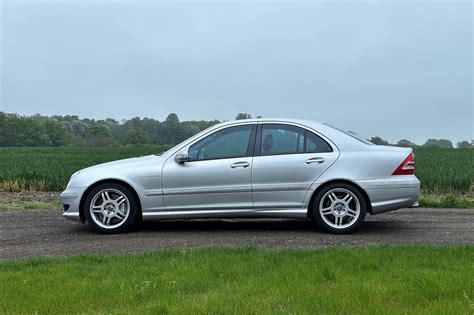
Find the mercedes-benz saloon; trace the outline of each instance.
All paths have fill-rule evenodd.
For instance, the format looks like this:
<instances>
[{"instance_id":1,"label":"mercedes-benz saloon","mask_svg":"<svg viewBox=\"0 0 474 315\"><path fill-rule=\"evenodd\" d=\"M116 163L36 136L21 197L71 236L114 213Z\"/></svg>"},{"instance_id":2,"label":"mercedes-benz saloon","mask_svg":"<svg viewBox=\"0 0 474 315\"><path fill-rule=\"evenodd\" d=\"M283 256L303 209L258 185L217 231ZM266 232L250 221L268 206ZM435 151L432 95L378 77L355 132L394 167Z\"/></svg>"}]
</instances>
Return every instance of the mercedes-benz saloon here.
<instances>
[{"instance_id":1,"label":"mercedes-benz saloon","mask_svg":"<svg viewBox=\"0 0 474 315\"><path fill-rule=\"evenodd\" d=\"M302 120L259 119L227 122L208 128L160 155L153 155L110 162L80 170L72 175L66 189L61 195L65 217L89 223L97 232L112 233L127 231L137 222L162 219L244 217L267 217L312 219L319 228L327 232L340 234L353 232L361 226L367 213L372 215L413 205L418 201L420 184L414 173L415 164L412 149L389 146L375 145L352 134L341 131L326 124Z\"/></svg>"}]
</instances>

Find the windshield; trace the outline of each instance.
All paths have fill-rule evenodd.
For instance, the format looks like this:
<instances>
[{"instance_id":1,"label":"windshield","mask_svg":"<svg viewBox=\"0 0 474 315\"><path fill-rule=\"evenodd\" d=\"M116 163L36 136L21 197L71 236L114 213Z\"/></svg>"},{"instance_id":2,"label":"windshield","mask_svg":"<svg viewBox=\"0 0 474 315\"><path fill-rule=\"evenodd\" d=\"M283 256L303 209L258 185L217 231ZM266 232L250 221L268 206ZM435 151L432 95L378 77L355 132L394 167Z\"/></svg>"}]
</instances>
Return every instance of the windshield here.
<instances>
[{"instance_id":1,"label":"windshield","mask_svg":"<svg viewBox=\"0 0 474 315\"><path fill-rule=\"evenodd\" d=\"M357 140L362 142L368 145L376 145L368 140L356 134L355 132L351 131L345 131L335 127L326 123L325 124L343 133L352 137L353 138L357 139Z\"/></svg>"}]
</instances>

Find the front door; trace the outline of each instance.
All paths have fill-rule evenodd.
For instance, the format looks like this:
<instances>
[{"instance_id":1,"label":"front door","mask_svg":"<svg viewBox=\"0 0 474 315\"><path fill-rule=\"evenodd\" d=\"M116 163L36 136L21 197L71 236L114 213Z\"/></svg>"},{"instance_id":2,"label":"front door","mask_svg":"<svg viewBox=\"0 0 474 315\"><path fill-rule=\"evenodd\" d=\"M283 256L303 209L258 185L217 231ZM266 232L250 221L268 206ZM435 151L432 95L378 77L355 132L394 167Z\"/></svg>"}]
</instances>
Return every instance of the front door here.
<instances>
[{"instance_id":1,"label":"front door","mask_svg":"<svg viewBox=\"0 0 474 315\"><path fill-rule=\"evenodd\" d=\"M183 163L177 163L172 156L165 163L162 176L163 198L166 210L225 210L230 212L234 209L249 209L253 207L252 201L251 182L253 140L256 132L256 124L249 123L244 125L226 127L198 140L186 147L190 161Z\"/></svg>"}]
</instances>

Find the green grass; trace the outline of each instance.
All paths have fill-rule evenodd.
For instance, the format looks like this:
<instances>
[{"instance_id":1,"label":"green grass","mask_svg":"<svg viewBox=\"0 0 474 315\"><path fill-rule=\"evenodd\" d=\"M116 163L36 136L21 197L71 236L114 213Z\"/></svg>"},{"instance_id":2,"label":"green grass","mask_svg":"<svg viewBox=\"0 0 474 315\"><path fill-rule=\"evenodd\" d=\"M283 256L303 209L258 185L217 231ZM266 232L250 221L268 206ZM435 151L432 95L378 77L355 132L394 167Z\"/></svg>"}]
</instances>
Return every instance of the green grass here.
<instances>
[{"instance_id":1,"label":"green grass","mask_svg":"<svg viewBox=\"0 0 474 315\"><path fill-rule=\"evenodd\" d=\"M187 314L219 313L242 314L254 313L271 314L279 313L322 314L330 313L383 314L423 313L428 314L473 314L474 308L474 266L474 245L456 246L394 246L297 250L266 250L254 248L211 248L172 250L124 256L88 255L58 258L33 258L17 261L0 263L0 313L133 313L154 314L158 313Z\"/></svg>"},{"instance_id":2,"label":"green grass","mask_svg":"<svg viewBox=\"0 0 474 315\"><path fill-rule=\"evenodd\" d=\"M82 168L104 162L138 156L159 153L163 151L168 147L148 146L146 147L122 147L100 148L0 148L0 190L9 191L31 190L44 191L59 191L64 189L71 174ZM422 184L422 191L426 193L435 194L457 193L472 194L474 187L474 149L452 149L416 148L415 153L417 165L416 174Z\"/></svg>"}]
</instances>

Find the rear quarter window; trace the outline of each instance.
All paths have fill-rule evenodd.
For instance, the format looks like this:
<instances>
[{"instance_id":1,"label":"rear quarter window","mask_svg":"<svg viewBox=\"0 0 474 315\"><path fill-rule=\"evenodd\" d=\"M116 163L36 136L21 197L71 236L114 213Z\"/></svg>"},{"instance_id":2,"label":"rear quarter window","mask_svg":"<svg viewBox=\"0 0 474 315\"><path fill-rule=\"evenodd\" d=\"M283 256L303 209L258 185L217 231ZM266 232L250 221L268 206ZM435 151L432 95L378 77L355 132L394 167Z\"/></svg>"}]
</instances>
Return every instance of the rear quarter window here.
<instances>
[{"instance_id":1,"label":"rear quarter window","mask_svg":"<svg viewBox=\"0 0 474 315\"><path fill-rule=\"evenodd\" d=\"M331 152L333 151L331 147L325 140L318 136L308 131L307 130L307 135L306 152L317 153Z\"/></svg>"}]
</instances>

